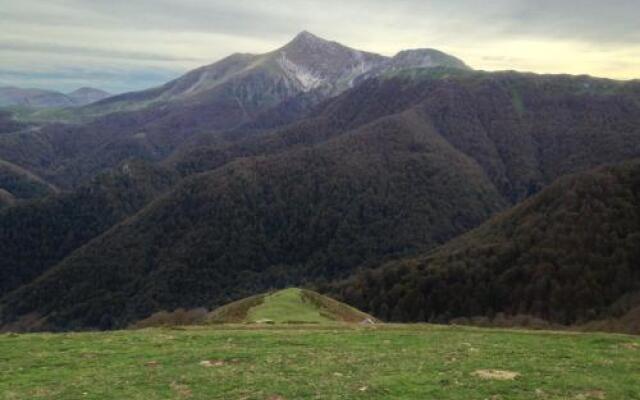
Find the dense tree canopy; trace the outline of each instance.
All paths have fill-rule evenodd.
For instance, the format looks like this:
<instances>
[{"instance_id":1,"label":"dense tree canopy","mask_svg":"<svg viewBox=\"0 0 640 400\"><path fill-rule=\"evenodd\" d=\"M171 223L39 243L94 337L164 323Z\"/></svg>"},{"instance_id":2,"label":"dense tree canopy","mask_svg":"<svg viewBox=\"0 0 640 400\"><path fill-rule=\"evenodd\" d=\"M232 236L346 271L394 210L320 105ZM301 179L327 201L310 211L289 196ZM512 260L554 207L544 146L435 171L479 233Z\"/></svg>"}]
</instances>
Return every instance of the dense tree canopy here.
<instances>
[{"instance_id":1,"label":"dense tree canopy","mask_svg":"<svg viewBox=\"0 0 640 400\"><path fill-rule=\"evenodd\" d=\"M378 269L362 272L350 280L327 290L333 290L345 300L385 320L402 321L430 321L445 322L458 317L492 316L499 312L509 315L526 314L563 324L578 323L601 318L619 316L633 306L624 300L640 290L640 162L636 161L613 167L604 167L590 172L563 178L537 195L512 209L493 218L478 228L429 253L392 262Z\"/></svg>"},{"instance_id":2,"label":"dense tree canopy","mask_svg":"<svg viewBox=\"0 0 640 400\"><path fill-rule=\"evenodd\" d=\"M490 182L471 160L458 154L431 130L423 130L416 115L411 113L381 121L315 148L301 149L273 156L238 160L218 170L189 179L172 192L69 256L46 275L3 299L2 316L4 321L33 312L49 316L48 322L55 328L98 327L104 314L111 315L118 327L159 310L183 307L213 306L254 293L311 280L346 277L354 267L392 254L404 254L439 244L480 223L506 204Z\"/></svg>"},{"instance_id":3,"label":"dense tree canopy","mask_svg":"<svg viewBox=\"0 0 640 400\"><path fill-rule=\"evenodd\" d=\"M172 173L136 161L126 162L116 171L98 176L90 183L70 193L62 193L29 203L17 205L0 213L0 259L2 263L0 270L0 297L7 292L30 281L54 265L70 253L128 216L139 210L157 195L170 187L174 180Z\"/></svg>"}]
</instances>

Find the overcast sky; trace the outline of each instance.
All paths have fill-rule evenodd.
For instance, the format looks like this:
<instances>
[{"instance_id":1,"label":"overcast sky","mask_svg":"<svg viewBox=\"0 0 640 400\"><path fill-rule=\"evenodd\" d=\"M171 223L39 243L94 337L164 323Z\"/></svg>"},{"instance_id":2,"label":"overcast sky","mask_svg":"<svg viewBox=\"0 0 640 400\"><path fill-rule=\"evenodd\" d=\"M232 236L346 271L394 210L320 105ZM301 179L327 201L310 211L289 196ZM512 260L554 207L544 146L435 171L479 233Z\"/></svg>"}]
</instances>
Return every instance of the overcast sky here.
<instances>
[{"instance_id":1,"label":"overcast sky","mask_svg":"<svg viewBox=\"0 0 640 400\"><path fill-rule=\"evenodd\" d=\"M81 86L92 86L115 92L142 89L160 84L198 66L211 63L233 52L265 52L281 46L302 30L360 49L391 55L402 49L428 47L440 49L459 57L475 68L489 70L511 69L544 73L572 73L625 79L640 78L640 0L289 0L283 1L255 0L0 0L0 84L70 91Z\"/></svg>"}]
</instances>

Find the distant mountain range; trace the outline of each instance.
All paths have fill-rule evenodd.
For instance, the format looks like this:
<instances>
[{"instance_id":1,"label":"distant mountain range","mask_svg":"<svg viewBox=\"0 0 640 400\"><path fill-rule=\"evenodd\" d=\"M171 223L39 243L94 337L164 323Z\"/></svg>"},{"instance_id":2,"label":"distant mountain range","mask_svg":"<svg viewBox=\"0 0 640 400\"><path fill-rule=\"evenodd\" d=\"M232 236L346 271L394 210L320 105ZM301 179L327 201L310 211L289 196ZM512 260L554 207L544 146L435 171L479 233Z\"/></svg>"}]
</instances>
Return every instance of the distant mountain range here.
<instances>
[{"instance_id":1,"label":"distant mountain range","mask_svg":"<svg viewBox=\"0 0 640 400\"><path fill-rule=\"evenodd\" d=\"M637 165L632 160L640 158L640 81L624 82L580 76L474 71L456 58L434 50L411 50L389 58L356 50L303 32L284 47L263 55L236 54L153 89L114 96L83 107L56 110L52 123L40 112L37 121L24 114L0 113L0 153L2 180L0 223L0 325L23 329L73 329L125 327L160 310L214 306L275 288L307 284L325 288L383 319L445 321L482 315L527 313L559 323L585 322L627 312L640 288L640 277L632 265L637 228ZM590 226L597 219L605 228Z\"/></svg>"},{"instance_id":2,"label":"distant mountain range","mask_svg":"<svg viewBox=\"0 0 640 400\"><path fill-rule=\"evenodd\" d=\"M107 98L110 94L99 89L84 87L69 93L38 89L27 89L15 87L0 87L0 107L15 107L48 108L79 107Z\"/></svg>"}]
</instances>

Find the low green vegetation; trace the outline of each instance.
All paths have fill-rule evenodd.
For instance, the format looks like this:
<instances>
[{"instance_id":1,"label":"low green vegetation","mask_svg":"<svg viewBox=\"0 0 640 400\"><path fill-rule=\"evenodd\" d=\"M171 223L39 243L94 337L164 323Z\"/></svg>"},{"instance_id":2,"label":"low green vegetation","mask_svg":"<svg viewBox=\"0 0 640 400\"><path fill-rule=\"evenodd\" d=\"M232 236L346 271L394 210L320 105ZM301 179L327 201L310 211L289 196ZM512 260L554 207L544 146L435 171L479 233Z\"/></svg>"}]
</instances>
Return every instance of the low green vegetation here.
<instances>
[{"instance_id":1,"label":"low green vegetation","mask_svg":"<svg viewBox=\"0 0 640 400\"><path fill-rule=\"evenodd\" d=\"M328 316L322 315L319 308L309 302L304 300L301 289L291 288L274 293L265 297L263 303L251 309L248 314L248 321L253 322L266 322L281 323L294 322L317 323L324 323L332 321Z\"/></svg>"},{"instance_id":2,"label":"low green vegetation","mask_svg":"<svg viewBox=\"0 0 640 400\"><path fill-rule=\"evenodd\" d=\"M621 335L514 331L422 325L376 325L367 327L352 325L292 325L262 326L217 325L206 327L88 333L0 335L0 399L226 399L575 399L640 400L640 338Z\"/></svg>"},{"instance_id":3,"label":"low green vegetation","mask_svg":"<svg viewBox=\"0 0 640 400\"><path fill-rule=\"evenodd\" d=\"M217 324L331 324L343 322L353 322L374 321L374 318L348 305L306 289L289 288L280 291L261 294L252 296L226 304L210 312L203 308L199 308L188 310L181 308L171 311L160 311L131 325L130 328L139 329L155 327L166 327L192 325Z\"/></svg>"}]
</instances>

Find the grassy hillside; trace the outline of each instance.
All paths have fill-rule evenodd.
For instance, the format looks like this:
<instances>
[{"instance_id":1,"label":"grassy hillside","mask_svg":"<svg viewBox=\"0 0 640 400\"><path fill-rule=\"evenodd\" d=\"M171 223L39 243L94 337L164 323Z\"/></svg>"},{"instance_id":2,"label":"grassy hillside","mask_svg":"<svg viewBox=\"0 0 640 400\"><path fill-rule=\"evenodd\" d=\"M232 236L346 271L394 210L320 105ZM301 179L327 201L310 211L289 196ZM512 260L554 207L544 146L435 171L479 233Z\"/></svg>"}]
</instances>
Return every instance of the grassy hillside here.
<instances>
[{"instance_id":1,"label":"grassy hillside","mask_svg":"<svg viewBox=\"0 0 640 400\"><path fill-rule=\"evenodd\" d=\"M420 325L393 325L372 327L300 326L256 329L232 326L180 329L157 329L95 333L0 335L0 346L3 350L0 362L0 399L225 399L400 399L542 399L629 400L640 399L640 382L637 378L640 341L637 337L618 335L512 331Z\"/></svg>"},{"instance_id":2,"label":"grassy hillside","mask_svg":"<svg viewBox=\"0 0 640 400\"><path fill-rule=\"evenodd\" d=\"M324 323L332 321L326 316L321 314L319 309L313 305L303 301L302 292L298 289L287 289L269 295L265 297L262 304L256 306L249 310L247 317L247 322L270 321L276 323L296 322L313 323Z\"/></svg>"},{"instance_id":3,"label":"grassy hillside","mask_svg":"<svg viewBox=\"0 0 640 400\"><path fill-rule=\"evenodd\" d=\"M565 177L537 195L512 209L495 217L480 227L427 254L391 263L375 271L364 272L340 288L343 300L385 320L404 321L445 321L461 317L487 316L493 318L498 312L510 316L526 314L562 324L582 323L587 321L619 317L638 304L636 293L640 292L640 246L640 161L634 161L617 166L603 167L586 173Z\"/></svg>"}]
</instances>

